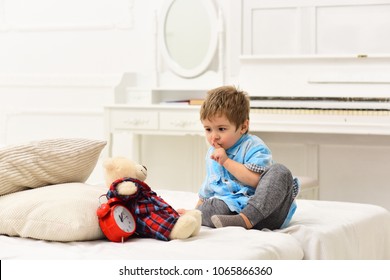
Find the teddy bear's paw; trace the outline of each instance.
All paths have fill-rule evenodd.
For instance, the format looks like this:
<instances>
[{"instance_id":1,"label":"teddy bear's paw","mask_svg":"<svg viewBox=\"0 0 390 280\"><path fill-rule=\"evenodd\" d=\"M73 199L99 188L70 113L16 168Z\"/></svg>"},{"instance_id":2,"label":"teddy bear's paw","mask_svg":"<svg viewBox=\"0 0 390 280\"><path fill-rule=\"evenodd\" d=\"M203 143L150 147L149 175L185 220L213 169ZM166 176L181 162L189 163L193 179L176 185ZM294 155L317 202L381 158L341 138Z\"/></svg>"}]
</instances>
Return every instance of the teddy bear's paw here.
<instances>
[{"instance_id":1,"label":"teddy bear's paw","mask_svg":"<svg viewBox=\"0 0 390 280\"><path fill-rule=\"evenodd\" d=\"M182 215L177 221L172 230L170 234L170 239L186 239L192 236L192 235L196 229L197 225L197 221L196 218L191 215Z\"/></svg>"},{"instance_id":2,"label":"teddy bear's paw","mask_svg":"<svg viewBox=\"0 0 390 280\"><path fill-rule=\"evenodd\" d=\"M194 236L198 235L201 228L201 224L202 220L201 211L196 209L192 209L194 210L186 210L185 214L183 215L189 215L195 218L196 220L196 226L192 234L191 233L191 237Z\"/></svg>"},{"instance_id":3,"label":"teddy bear's paw","mask_svg":"<svg viewBox=\"0 0 390 280\"><path fill-rule=\"evenodd\" d=\"M137 187L133 182L129 182L125 181L117 185L117 190L119 195L131 195L137 192Z\"/></svg>"}]
</instances>

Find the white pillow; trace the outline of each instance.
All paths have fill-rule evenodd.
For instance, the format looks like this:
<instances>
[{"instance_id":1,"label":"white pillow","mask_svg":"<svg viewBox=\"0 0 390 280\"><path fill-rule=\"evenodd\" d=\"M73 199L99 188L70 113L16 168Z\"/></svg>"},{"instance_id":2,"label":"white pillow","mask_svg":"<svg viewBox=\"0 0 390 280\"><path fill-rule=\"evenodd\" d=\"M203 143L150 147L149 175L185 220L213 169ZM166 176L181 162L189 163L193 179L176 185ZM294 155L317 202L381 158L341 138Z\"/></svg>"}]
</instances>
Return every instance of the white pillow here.
<instances>
[{"instance_id":1,"label":"white pillow","mask_svg":"<svg viewBox=\"0 0 390 280\"><path fill-rule=\"evenodd\" d=\"M105 194L108 188L102 186L94 186L82 183L68 183L49 186L23 191L0 196L0 234L46 240L55 241L83 241L100 239L105 238L99 226L96 211L100 204L99 199L100 195Z\"/></svg>"},{"instance_id":2,"label":"white pillow","mask_svg":"<svg viewBox=\"0 0 390 280\"><path fill-rule=\"evenodd\" d=\"M85 182L88 178L93 170L99 158L100 154L107 141L85 139L69 138L61 138L38 141L25 144L0 148L0 195L21 191L30 188L36 188L48 185L73 182Z\"/></svg>"}]
</instances>

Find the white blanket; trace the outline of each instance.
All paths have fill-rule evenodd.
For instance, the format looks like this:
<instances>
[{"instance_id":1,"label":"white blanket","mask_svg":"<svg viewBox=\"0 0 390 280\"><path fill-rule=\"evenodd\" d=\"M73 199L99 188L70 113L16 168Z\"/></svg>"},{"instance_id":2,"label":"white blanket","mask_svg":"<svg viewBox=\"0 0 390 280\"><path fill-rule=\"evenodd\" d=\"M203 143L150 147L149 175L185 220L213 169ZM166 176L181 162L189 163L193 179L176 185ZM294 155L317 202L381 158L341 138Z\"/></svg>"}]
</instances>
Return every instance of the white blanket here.
<instances>
[{"instance_id":1,"label":"white blanket","mask_svg":"<svg viewBox=\"0 0 390 280\"><path fill-rule=\"evenodd\" d=\"M390 259L390 212L383 208L375 205L341 202L305 200L298 200L298 208L289 226L285 229L278 231L290 234L300 243L305 254L303 259Z\"/></svg>"}]
</instances>

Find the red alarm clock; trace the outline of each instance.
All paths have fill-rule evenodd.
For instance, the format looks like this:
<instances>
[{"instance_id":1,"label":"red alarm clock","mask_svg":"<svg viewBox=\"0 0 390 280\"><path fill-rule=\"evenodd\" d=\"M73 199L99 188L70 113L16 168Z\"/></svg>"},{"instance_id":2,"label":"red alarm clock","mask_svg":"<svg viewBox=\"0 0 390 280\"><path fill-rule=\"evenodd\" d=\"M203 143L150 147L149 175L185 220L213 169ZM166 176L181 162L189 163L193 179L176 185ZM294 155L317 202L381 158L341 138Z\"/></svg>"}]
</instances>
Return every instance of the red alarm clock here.
<instances>
[{"instance_id":1,"label":"red alarm clock","mask_svg":"<svg viewBox=\"0 0 390 280\"><path fill-rule=\"evenodd\" d=\"M131 236L135 232L136 228L136 220L133 214L123 205L121 200L115 197L108 200L107 203L101 204L97 210L97 214L99 222L100 227L104 234L110 241L117 242L123 242Z\"/></svg>"}]
</instances>

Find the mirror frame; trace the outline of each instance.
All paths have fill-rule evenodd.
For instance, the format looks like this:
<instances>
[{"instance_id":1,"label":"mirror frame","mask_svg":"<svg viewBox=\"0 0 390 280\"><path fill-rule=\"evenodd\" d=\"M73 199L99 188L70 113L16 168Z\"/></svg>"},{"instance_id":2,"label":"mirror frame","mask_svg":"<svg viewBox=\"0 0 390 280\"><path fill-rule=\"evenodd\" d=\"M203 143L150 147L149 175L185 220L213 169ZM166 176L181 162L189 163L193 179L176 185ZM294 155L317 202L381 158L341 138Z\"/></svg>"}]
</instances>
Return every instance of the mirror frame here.
<instances>
[{"instance_id":1,"label":"mirror frame","mask_svg":"<svg viewBox=\"0 0 390 280\"><path fill-rule=\"evenodd\" d=\"M211 30L210 34L210 42L205 56L198 66L197 66L192 69L188 69L184 68L177 63L171 56L168 50L165 38L165 31L166 17L168 16L171 6L174 4L175 0L165 0L165 5L163 6L159 27L159 42L160 50L165 61L168 65L169 69L177 75L184 78L194 78L201 75L207 70L215 56L217 50L218 44L218 14L215 6L213 0L197 0L199 4L203 5L206 12L210 21L210 26Z\"/></svg>"}]
</instances>

